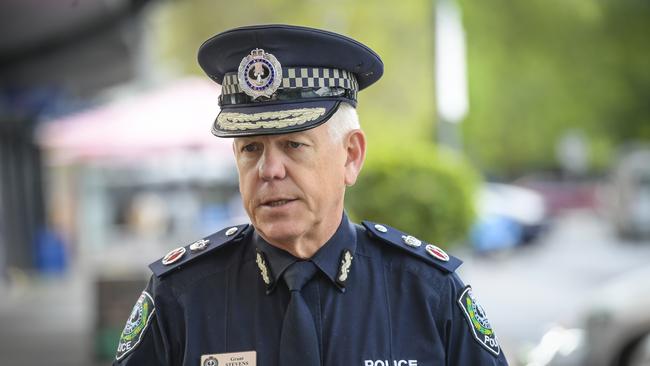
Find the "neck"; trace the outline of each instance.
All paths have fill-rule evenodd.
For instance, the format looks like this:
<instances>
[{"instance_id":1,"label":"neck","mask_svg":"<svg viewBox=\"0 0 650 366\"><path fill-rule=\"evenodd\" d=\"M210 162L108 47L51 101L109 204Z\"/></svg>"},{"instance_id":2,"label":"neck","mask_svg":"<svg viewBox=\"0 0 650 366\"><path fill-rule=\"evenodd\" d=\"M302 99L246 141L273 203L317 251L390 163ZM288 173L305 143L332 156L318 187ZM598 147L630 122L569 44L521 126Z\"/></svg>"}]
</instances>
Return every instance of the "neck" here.
<instances>
[{"instance_id":1,"label":"neck","mask_svg":"<svg viewBox=\"0 0 650 366\"><path fill-rule=\"evenodd\" d=\"M324 242L314 241L309 241L297 243L281 248L291 253L295 257L301 259L308 259L314 256L317 251L326 243L326 239ZM332 231L332 236L334 233Z\"/></svg>"}]
</instances>

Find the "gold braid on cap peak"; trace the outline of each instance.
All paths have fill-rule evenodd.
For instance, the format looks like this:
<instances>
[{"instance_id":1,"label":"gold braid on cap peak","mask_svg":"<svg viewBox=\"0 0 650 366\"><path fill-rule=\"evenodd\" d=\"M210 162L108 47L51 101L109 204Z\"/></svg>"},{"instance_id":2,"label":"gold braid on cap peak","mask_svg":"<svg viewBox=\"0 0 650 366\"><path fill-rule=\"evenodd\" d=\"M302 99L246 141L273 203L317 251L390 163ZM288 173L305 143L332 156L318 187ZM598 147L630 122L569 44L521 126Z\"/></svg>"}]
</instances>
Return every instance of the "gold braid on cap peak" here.
<instances>
[{"instance_id":1,"label":"gold braid on cap peak","mask_svg":"<svg viewBox=\"0 0 650 366\"><path fill-rule=\"evenodd\" d=\"M217 123L220 128L224 130L247 130L265 128L283 128L303 124L317 119L325 114L326 108L306 108L287 110L265 112L250 114L227 112L221 112L217 118Z\"/></svg>"}]
</instances>

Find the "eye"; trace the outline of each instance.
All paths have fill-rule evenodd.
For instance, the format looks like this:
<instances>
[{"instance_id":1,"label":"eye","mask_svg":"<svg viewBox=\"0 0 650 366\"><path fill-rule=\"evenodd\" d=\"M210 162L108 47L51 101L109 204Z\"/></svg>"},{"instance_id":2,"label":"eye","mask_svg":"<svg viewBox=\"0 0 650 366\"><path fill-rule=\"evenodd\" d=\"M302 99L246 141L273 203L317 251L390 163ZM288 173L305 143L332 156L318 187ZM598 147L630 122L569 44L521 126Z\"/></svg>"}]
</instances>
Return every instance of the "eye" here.
<instances>
[{"instance_id":1,"label":"eye","mask_svg":"<svg viewBox=\"0 0 650 366\"><path fill-rule=\"evenodd\" d=\"M254 143L250 143L243 146L241 149L242 152L246 152L251 153L259 150L259 148L258 144Z\"/></svg>"},{"instance_id":2,"label":"eye","mask_svg":"<svg viewBox=\"0 0 650 366\"><path fill-rule=\"evenodd\" d=\"M303 146L304 146L304 144L299 142L291 141L290 141L287 143L288 147L289 147L293 149L297 149Z\"/></svg>"}]
</instances>

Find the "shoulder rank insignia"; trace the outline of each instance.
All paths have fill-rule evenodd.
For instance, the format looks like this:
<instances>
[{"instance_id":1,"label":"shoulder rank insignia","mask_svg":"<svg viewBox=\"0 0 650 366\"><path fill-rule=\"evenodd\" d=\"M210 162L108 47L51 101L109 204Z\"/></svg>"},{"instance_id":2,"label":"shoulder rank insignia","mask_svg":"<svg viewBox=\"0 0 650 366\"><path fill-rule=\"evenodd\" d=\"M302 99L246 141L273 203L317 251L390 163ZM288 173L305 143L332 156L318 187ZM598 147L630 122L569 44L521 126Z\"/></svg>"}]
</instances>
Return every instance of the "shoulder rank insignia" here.
<instances>
[{"instance_id":1,"label":"shoulder rank insignia","mask_svg":"<svg viewBox=\"0 0 650 366\"><path fill-rule=\"evenodd\" d=\"M234 241L236 238L240 237L242 233L246 231L248 224L235 226L224 229L205 238L198 240L191 244L185 247L179 247L169 252L165 257L149 265L150 268L157 277L161 277L175 269L179 268L201 256Z\"/></svg>"},{"instance_id":2,"label":"shoulder rank insignia","mask_svg":"<svg viewBox=\"0 0 650 366\"><path fill-rule=\"evenodd\" d=\"M367 221L363 221L362 224L368 231L369 235L380 239L384 242L399 248L409 253L414 256L424 260L429 263L433 264L436 268L449 273L453 272L463 263L460 259L450 256L440 248L432 244L428 243L388 226Z\"/></svg>"}]
</instances>

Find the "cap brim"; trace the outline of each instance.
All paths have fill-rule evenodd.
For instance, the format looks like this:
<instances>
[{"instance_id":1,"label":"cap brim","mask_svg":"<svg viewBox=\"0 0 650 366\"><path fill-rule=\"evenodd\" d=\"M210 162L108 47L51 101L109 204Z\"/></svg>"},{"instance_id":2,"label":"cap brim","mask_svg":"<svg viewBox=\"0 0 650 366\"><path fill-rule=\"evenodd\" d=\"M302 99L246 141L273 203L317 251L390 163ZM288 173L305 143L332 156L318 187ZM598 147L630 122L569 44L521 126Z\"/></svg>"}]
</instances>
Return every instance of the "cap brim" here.
<instances>
[{"instance_id":1,"label":"cap brim","mask_svg":"<svg viewBox=\"0 0 650 366\"><path fill-rule=\"evenodd\" d=\"M316 127L326 122L336 111L341 102L340 100L321 100L300 102L262 105L230 106L222 108L213 125L212 132L217 137L236 137L262 135L284 134L306 130Z\"/></svg>"}]
</instances>

